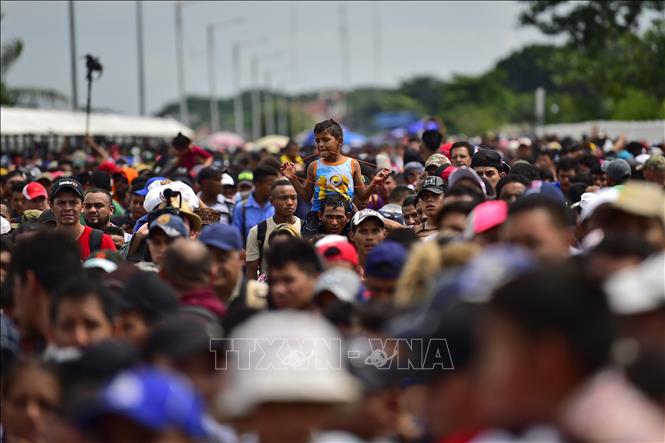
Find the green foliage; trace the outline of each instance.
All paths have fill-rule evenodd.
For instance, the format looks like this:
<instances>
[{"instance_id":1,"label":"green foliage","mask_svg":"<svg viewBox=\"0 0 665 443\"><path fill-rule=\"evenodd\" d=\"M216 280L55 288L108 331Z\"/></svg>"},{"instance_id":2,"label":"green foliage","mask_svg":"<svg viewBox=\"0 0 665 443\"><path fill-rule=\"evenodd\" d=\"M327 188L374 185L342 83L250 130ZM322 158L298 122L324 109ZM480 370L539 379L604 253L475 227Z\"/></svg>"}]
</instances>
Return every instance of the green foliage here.
<instances>
[{"instance_id":1,"label":"green foliage","mask_svg":"<svg viewBox=\"0 0 665 443\"><path fill-rule=\"evenodd\" d=\"M455 75L446 80L428 76L419 76L403 81L396 89L360 88L349 92L347 98L351 113L345 121L354 129L366 133L374 133L373 118L379 112L411 111L421 116L440 116L451 133L480 134L497 129L506 124L534 125L535 90L542 86L546 91L546 124L601 119L625 119L632 120L665 118L665 1L575 1L546 0L525 3L519 22L524 26L533 26L547 35L564 37L565 43L561 45L533 44L515 51L498 61L494 67L481 75ZM194 127L209 122L209 106L206 98L190 99L190 112L195 115ZM232 101L220 101L223 128L232 129ZM244 127L249 128L250 97L247 91L243 96L246 114ZM297 116L292 104L289 120L300 122L299 130L308 127L304 118ZM177 116L177 104L173 103L159 114ZM317 92L292 98L305 102L317 98Z\"/></svg>"}]
</instances>

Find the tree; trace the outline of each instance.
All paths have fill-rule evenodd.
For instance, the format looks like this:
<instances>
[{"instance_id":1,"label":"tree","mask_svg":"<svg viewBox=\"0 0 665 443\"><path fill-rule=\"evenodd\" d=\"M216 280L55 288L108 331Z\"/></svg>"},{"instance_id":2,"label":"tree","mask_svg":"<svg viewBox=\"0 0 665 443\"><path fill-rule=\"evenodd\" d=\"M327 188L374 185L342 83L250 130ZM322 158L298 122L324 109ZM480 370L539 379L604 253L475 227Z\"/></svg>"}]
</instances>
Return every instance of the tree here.
<instances>
[{"instance_id":1,"label":"tree","mask_svg":"<svg viewBox=\"0 0 665 443\"><path fill-rule=\"evenodd\" d=\"M636 33L639 25L639 19L650 11L661 12L665 10L665 2L656 0L590 1L581 1L571 2L563 0L547 0L545 1L521 1L527 5L521 13L519 19L522 25L535 27L545 34L550 35L565 35L568 43L582 48L592 53L603 48L608 41L615 41L623 35Z\"/></svg>"}]
</instances>

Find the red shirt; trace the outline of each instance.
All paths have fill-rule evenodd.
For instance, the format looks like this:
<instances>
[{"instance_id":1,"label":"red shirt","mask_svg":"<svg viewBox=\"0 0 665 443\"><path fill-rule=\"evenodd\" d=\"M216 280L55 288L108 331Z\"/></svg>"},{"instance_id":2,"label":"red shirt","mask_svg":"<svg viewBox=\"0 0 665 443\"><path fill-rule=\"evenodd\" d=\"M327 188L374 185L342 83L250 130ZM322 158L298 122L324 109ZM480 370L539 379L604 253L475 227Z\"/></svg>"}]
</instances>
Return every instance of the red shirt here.
<instances>
[{"instance_id":1,"label":"red shirt","mask_svg":"<svg viewBox=\"0 0 665 443\"><path fill-rule=\"evenodd\" d=\"M82 234L78 239L80 250L80 256L81 262L88 258L91 253L90 248L90 237L92 230L92 228L86 225ZM102 234L101 247L100 249L105 250L110 249L108 250L118 251L110 236L106 234Z\"/></svg>"},{"instance_id":2,"label":"red shirt","mask_svg":"<svg viewBox=\"0 0 665 443\"><path fill-rule=\"evenodd\" d=\"M213 155L203 149L196 146L192 145L190 150L187 151L179 160L179 166L186 168L189 172L196 164L196 158L199 157L204 159L204 160L209 158Z\"/></svg>"}]
</instances>

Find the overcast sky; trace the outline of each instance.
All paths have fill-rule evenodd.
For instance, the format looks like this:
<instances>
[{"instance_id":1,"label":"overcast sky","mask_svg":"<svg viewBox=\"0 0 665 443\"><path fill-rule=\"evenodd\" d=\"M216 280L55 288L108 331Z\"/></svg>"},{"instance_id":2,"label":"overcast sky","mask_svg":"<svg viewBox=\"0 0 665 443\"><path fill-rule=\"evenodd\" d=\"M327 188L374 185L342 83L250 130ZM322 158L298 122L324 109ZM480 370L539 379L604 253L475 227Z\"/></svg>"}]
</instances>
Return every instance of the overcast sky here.
<instances>
[{"instance_id":1,"label":"overcast sky","mask_svg":"<svg viewBox=\"0 0 665 443\"><path fill-rule=\"evenodd\" d=\"M516 2L346 2L349 49L349 68L350 86L377 84L395 87L404 79L423 74L449 78L453 73L476 74L488 69L499 59L527 43L552 41L534 29L518 27L517 20L521 6ZM241 61L241 87L246 88L251 85L249 60L252 55L260 56L261 82L267 69L272 72L273 84L291 92L343 86L342 52L340 42L340 2L241 2L196 2L185 4L183 11L187 93L208 96L208 70L206 62L206 25L243 16L245 23L216 31L217 89L222 98L235 94L232 82L231 53L232 41L266 37L265 44L244 49ZM104 75L93 88L93 107L108 108L128 114L138 114L138 81L135 2L75 1L76 40L78 57L88 53L99 56L104 67ZM66 1L2 1L1 41L19 37L24 43L24 52L6 77L9 86L36 86L54 88L71 96L68 7ZM177 88L173 2L148 1L143 4L147 112L156 112L167 102L177 100ZM85 101L84 62L79 58L79 107ZM380 36L379 57L375 55L376 34Z\"/></svg>"}]
</instances>

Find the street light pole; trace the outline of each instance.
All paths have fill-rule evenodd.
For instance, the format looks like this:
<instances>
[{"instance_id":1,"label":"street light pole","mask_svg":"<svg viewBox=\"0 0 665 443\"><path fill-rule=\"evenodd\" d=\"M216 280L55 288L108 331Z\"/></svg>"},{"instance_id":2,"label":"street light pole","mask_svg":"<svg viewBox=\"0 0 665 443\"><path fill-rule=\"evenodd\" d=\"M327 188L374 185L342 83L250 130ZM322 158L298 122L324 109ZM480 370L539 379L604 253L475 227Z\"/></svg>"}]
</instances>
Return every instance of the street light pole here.
<instances>
[{"instance_id":1,"label":"street light pole","mask_svg":"<svg viewBox=\"0 0 665 443\"><path fill-rule=\"evenodd\" d=\"M143 20L142 1L138 0L136 3L136 13L137 35L138 72L139 111L140 116L145 115L145 85L144 62L144 51L143 28Z\"/></svg>"},{"instance_id":2,"label":"street light pole","mask_svg":"<svg viewBox=\"0 0 665 443\"><path fill-rule=\"evenodd\" d=\"M235 133L246 139L244 120L244 113L240 80L240 76L241 56L240 51L242 47L263 44L267 39L263 37L257 39L245 41L237 41L233 43L232 52L233 74L234 78L233 80L235 92L234 103L234 113Z\"/></svg>"},{"instance_id":3,"label":"street light pole","mask_svg":"<svg viewBox=\"0 0 665 443\"><path fill-rule=\"evenodd\" d=\"M253 87L251 93L252 117L252 140L255 141L260 137L260 119L261 121L259 81L258 76L259 75L258 58L256 55L251 58L251 63L250 67L251 71L251 79Z\"/></svg>"},{"instance_id":4,"label":"street light pole","mask_svg":"<svg viewBox=\"0 0 665 443\"><path fill-rule=\"evenodd\" d=\"M220 28L244 22L244 18L238 18L215 24L209 24L207 27L207 56L209 83L209 98L211 125L211 132L215 132L219 131L221 127L220 122L219 107L218 107L216 91L216 80L217 76L216 71L215 44L215 36L214 32L216 28Z\"/></svg>"},{"instance_id":5,"label":"street light pole","mask_svg":"<svg viewBox=\"0 0 665 443\"><path fill-rule=\"evenodd\" d=\"M184 48L182 22L182 1L179 0L175 2L175 28L176 50L177 76L180 107L180 121L185 125L189 125L189 116L188 107L185 90L184 65Z\"/></svg>"},{"instance_id":6,"label":"street light pole","mask_svg":"<svg viewBox=\"0 0 665 443\"><path fill-rule=\"evenodd\" d=\"M278 97L276 105L277 107L277 128L278 134L283 135L287 135L288 133L287 113L288 111L284 88L283 82L282 84L281 82L277 89L281 93Z\"/></svg>"},{"instance_id":7,"label":"street light pole","mask_svg":"<svg viewBox=\"0 0 665 443\"><path fill-rule=\"evenodd\" d=\"M235 133L244 138L244 113L242 99L242 93L240 89L240 46L239 42L234 42L232 50L233 78L234 88L235 93L234 100L234 117Z\"/></svg>"},{"instance_id":8,"label":"street light pole","mask_svg":"<svg viewBox=\"0 0 665 443\"><path fill-rule=\"evenodd\" d=\"M77 56L76 53L75 19L74 8L74 4L73 0L69 0L68 4L69 20L70 46L71 68L71 74L72 100L71 102L72 110L77 110L78 104L77 70L76 61Z\"/></svg>"},{"instance_id":9,"label":"street light pole","mask_svg":"<svg viewBox=\"0 0 665 443\"><path fill-rule=\"evenodd\" d=\"M214 30L213 25L207 25L207 46L209 86L210 123L211 122L210 128L212 133L219 132L219 110L216 101L215 78L214 45Z\"/></svg>"},{"instance_id":10,"label":"street light pole","mask_svg":"<svg viewBox=\"0 0 665 443\"><path fill-rule=\"evenodd\" d=\"M264 111L266 122L266 134L274 134L275 132L274 123L275 125L275 113L274 96L271 91L271 74L269 70L264 73L264 81L266 90L264 94Z\"/></svg>"}]
</instances>

